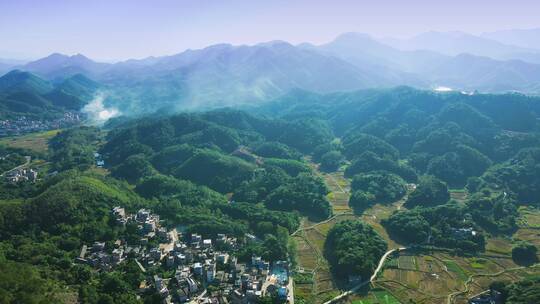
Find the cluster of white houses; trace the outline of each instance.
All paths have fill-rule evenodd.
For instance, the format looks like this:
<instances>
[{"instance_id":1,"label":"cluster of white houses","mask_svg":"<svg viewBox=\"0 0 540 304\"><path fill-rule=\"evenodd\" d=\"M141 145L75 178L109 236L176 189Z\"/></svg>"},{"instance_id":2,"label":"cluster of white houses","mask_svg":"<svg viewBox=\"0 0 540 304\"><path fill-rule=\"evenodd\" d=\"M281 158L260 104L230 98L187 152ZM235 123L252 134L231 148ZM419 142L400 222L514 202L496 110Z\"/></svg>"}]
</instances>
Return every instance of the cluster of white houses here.
<instances>
[{"instance_id":1,"label":"cluster of white houses","mask_svg":"<svg viewBox=\"0 0 540 304\"><path fill-rule=\"evenodd\" d=\"M153 290L162 296L164 303L236 303L240 304L257 303L258 299L270 293L276 294L288 303L289 295L289 275L288 262L278 261L271 264L260 257L254 256L248 263L240 263L233 254L241 246L237 239L221 234L212 239L205 239L199 234L178 234L175 229L169 231L160 225L159 217L147 210L141 209L134 215L128 215L123 207L115 207L112 211L115 221L120 225L125 225L133 221L137 224L140 234L139 245L133 246L119 240L110 249L105 243L97 242L90 246L84 245L77 261L105 271L112 269L129 257L134 258L142 272L148 274L146 280L140 283L140 291L146 293ZM147 269L157 268L165 271L152 271L152 276ZM166 278L158 275L165 272L169 274ZM174 269L174 276L169 275Z\"/></svg>"},{"instance_id":2,"label":"cluster of white houses","mask_svg":"<svg viewBox=\"0 0 540 304\"><path fill-rule=\"evenodd\" d=\"M16 169L12 170L5 174L5 179L9 182L13 183L26 182L34 182L36 181L38 176L38 172L33 169L21 168L20 169Z\"/></svg>"}]
</instances>

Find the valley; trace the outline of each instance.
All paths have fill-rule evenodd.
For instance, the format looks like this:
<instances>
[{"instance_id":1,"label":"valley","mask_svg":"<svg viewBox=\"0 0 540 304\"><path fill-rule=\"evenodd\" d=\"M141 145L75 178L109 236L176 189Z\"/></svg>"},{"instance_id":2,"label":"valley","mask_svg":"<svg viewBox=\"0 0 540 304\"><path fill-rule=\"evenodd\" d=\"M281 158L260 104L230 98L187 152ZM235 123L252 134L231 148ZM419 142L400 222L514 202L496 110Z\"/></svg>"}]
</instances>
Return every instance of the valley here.
<instances>
[{"instance_id":1,"label":"valley","mask_svg":"<svg viewBox=\"0 0 540 304\"><path fill-rule=\"evenodd\" d=\"M540 17L540 6L532 0L350 1L277 0L181 1L116 1L22 0L0 2L0 304L540 304Z\"/></svg>"},{"instance_id":2,"label":"valley","mask_svg":"<svg viewBox=\"0 0 540 304\"><path fill-rule=\"evenodd\" d=\"M391 213L402 209L405 198L388 206L378 204L364 211L361 215L355 214L348 204L350 193L350 180L344 177L343 169L333 173L320 172L316 163L311 166L323 177L330 190L328 197L334 212L333 218L315 223L305 219L298 230L292 234L297 244L297 273L301 280L295 280L296 297L308 303L339 303L368 304L407 303L412 299L417 303L450 303L465 304L472 297L488 289L490 283L496 280L505 280L516 281L524 279L540 271L540 264L536 264L531 267L524 267L512 262L510 238L526 239L540 246L539 233L535 223L540 214L540 210L523 208L520 212L521 225L511 238L491 237L487 239L486 252L473 257L462 257L454 255L450 251L433 248L414 248L404 249L404 244L400 244L389 237L385 229L381 224L381 220L389 217ZM387 241L389 250L399 250L399 252L392 252L384 262L381 261L381 272L372 278L371 284L366 282L350 288L345 282L340 282L333 277L323 253L324 241L329 230L338 222L346 219L360 219L372 226ZM451 191L452 198L466 201L467 189ZM409 191L414 191L414 185L409 185Z\"/></svg>"}]
</instances>

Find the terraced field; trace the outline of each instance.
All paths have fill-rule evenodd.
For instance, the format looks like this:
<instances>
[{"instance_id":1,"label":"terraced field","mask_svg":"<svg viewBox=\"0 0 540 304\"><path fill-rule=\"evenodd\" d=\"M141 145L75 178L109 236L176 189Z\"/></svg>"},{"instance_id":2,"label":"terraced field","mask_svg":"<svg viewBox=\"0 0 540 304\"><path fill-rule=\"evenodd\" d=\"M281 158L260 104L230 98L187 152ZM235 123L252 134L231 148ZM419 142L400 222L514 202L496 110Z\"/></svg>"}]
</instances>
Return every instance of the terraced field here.
<instances>
[{"instance_id":1,"label":"terraced field","mask_svg":"<svg viewBox=\"0 0 540 304\"><path fill-rule=\"evenodd\" d=\"M320 222L311 222L306 219L304 219L299 230L292 235L297 244L297 249L298 271L304 275L306 274L311 275L312 279L310 283L295 283L295 295L297 299L302 299L309 303L322 303L334 297L340 293L337 284L330 271L328 263L322 254L327 233L337 223L344 220L357 218L352 212L348 205L350 186L349 181L345 179L342 172L328 174L324 173L319 173L324 179L330 191L328 195L328 199L332 205L334 216L327 220ZM312 164L313 169L318 172L317 166Z\"/></svg>"},{"instance_id":2,"label":"terraced field","mask_svg":"<svg viewBox=\"0 0 540 304\"><path fill-rule=\"evenodd\" d=\"M409 299L414 299L415 303L430 304L466 304L469 297L482 291L494 280L517 280L530 274L540 272L540 267L532 268L521 268L513 262L511 257L512 239L528 240L540 246L540 210L527 208L519 210L522 215L519 230L511 237L492 237L487 239L486 250L484 254L474 258L458 257L442 251L426 252L418 252L404 251L389 259L385 265L385 269L372 286L364 288L355 294L344 298L336 303L361 304L409 303ZM311 283L295 284L295 293L299 299L304 299L306 303L323 303L342 292L338 287L339 283L334 281L322 253L325 239L328 232L337 222L348 219L361 219L372 226L388 243L390 249L404 247L390 238L380 221L387 218L395 211L401 209L406 198L392 204L377 204L368 209L361 215L355 215L348 205L350 193L350 181L343 176L343 171L333 173L319 173L324 179L331 192L328 196L335 216L325 221L317 223L304 220L301 229L293 236L298 245L298 267L302 273L312 275ZM459 202L463 202L468 198L465 190L451 190L451 197ZM314 169L318 170L317 166L312 164Z\"/></svg>"},{"instance_id":3,"label":"terraced field","mask_svg":"<svg viewBox=\"0 0 540 304\"><path fill-rule=\"evenodd\" d=\"M414 299L415 303L436 304L442 303L455 304L463 304L467 303L468 298L486 289L493 280L504 280L515 281L540 272L540 264L530 267L521 267L515 264L511 257L512 239L528 240L540 246L540 230L535 227L535 220L540 217L540 211L527 209L527 211L521 210L522 216L527 217L528 221L522 221L522 227L511 237L496 237L488 238L485 252L477 257L458 257L442 251L412 253L405 251L394 257L387 263L384 272L374 284L375 288L383 288L389 292L402 303L407 303L408 299ZM349 303L361 303L359 301L366 303L385 303L374 301L371 291L364 294L359 294L350 298Z\"/></svg>"}]
</instances>

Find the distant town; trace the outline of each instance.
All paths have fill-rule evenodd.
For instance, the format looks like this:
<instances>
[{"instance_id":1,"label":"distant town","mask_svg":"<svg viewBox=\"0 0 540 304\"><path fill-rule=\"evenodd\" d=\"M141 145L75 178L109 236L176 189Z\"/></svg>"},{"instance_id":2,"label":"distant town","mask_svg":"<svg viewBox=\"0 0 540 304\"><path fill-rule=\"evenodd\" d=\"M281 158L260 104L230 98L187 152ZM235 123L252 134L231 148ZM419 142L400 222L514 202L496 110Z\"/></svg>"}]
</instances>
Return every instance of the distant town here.
<instances>
[{"instance_id":1,"label":"distant town","mask_svg":"<svg viewBox=\"0 0 540 304\"><path fill-rule=\"evenodd\" d=\"M13 136L29 133L69 127L80 123L83 119L82 114L75 112L65 112L62 117L50 120L44 120L34 119L24 116L20 116L14 119L10 119L0 120L0 137L5 136Z\"/></svg>"},{"instance_id":2,"label":"distant town","mask_svg":"<svg viewBox=\"0 0 540 304\"><path fill-rule=\"evenodd\" d=\"M174 270L174 278L164 278L157 274L149 275L140 283L139 290L141 294L152 290L162 296L164 303L235 303L240 304L255 303L262 297L269 293L277 294L284 303L293 303L292 288L289 271L289 263L285 261L268 262L254 255L248 263L240 263L233 253L247 242L258 242L255 237L247 234L245 243L224 234L218 234L216 238L206 239L198 234L182 234L175 229L169 230L161 226L159 216L146 209L141 209L135 214L128 214L124 208L117 206L112 209L111 213L117 225L136 224L140 236L139 245L128 245L125 240L120 239L115 242L113 248L108 248L105 242L97 242L82 246L80 254L76 259L76 263L84 263L99 271L109 271L128 259L134 259L142 272L147 274L147 268L155 266L169 270Z\"/></svg>"}]
</instances>

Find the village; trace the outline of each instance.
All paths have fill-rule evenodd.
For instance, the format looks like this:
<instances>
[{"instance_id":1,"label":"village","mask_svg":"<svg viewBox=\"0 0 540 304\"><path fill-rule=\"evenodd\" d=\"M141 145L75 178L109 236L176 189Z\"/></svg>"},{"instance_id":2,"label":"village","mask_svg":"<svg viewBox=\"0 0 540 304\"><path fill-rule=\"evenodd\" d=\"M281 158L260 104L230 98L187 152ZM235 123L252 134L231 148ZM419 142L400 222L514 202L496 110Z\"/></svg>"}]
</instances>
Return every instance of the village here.
<instances>
[{"instance_id":1,"label":"village","mask_svg":"<svg viewBox=\"0 0 540 304\"><path fill-rule=\"evenodd\" d=\"M5 174L5 179L6 181L11 183L28 182L35 182L37 181L38 173L36 170L29 168L18 168L10 171Z\"/></svg>"},{"instance_id":2,"label":"village","mask_svg":"<svg viewBox=\"0 0 540 304\"><path fill-rule=\"evenodd\" d=\"M82 114L75 112L65 112L62 117L51 120L38 120L23 116L12 119L8 119L0 120L0 137L5 136L12 136L35 132L43 131L68 127L79 124L83 119Z\"/></svg>"},{"instance_id":3,"label":"village","mask_svg":"<svg viewBox=\"0 0 540 304\"><path fill-rule=\"evenodd\" d=\"M177 232L177 229L168 230L161 226L159 216L141 208L136 214L127 214L124 208L118 206L110 210L115 222L120 225L136 224L140 237L138 245L129 245L123 240L117 240L112 248L108 248L105 242L96 242L90 245L83 245L80 254L76 259L76 263L84 263L99 271L109 271L128 259L134 259L141 271L146 274L146 279L141 282L139 288L139 294L158 293L165 303L211 303L215 304L230 303L244 304L255 303L262 297L271 294L275 295L284 303L293 303L292 290L292 282L289 275L289 263L285 261L268 262L257 256L252 256L248 263L240 263L233 254L246 242L258 241L248 235L242 243L236 238L221 234L212 239L206 239L198 234L185 234ZM146 270L156 268L174 272L174 277L166 278L157 273Z\"/></svg>"}]
</instances>

